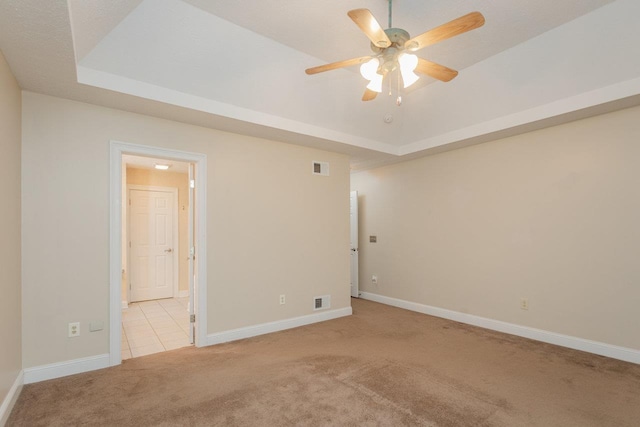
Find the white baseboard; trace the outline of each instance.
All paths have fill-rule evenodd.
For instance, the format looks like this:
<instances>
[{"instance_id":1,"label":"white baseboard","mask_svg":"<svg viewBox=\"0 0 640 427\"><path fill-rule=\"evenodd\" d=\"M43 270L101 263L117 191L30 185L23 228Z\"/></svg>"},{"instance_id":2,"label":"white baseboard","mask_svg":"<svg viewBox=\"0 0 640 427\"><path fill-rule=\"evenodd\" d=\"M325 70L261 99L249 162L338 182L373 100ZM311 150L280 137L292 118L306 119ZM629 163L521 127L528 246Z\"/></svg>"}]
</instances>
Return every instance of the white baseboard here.
<instances>
[{"instance_id":1,"label":"white baseboard","mask_svg":"<svg viewBox=\"0 0 640 427\"><path fill-rule=\"evenodd\" d=\"M20 394L24 381L23 371L20 371L16 379L2 402L0 406L0 427L4 427L8 420L10 414Z\"/></svg>"},{"instance_id":2,"label":"white baseboard","mask_svg":"<svg viewBox=\"0 0 640 427\"><path fill-rule=\"evenodd\" d=\"M640 350L632 349L561 334L477 316L403 300L367 292L361 292L361 298L417 312L497 331L556 345L630 362L640 364Z\"/></svg>"},{"instance_id":3,"label":"white baseboard","mask_svg":"<svg viewBox=\"0 0 640 427\"><path fill-rule=\"evenodd\" d=\"M110 354L103 354L101 355L93 356L56 363L28 368L24 369L24 384L28 384L66 376L95 370L105 368L110 366Z\"/></svg>"},{"instance_id":4,"label":"white baseboard","mask_svg":"<svg viewBox=\"0 0 640 427\"><path fill-rule=\"evenodd\" d=\"M302 326L351 315L353 310L350 306L344 308L331 310L298 317L256 325L231 330L207 335L207 339L205 345L213 345L252 337Z\"/></svg>"},{"instance_id":5,"label":"white baseboard","mask_svg":"<svg viewBox=\"0 0 640 427\"><path fill-rule=\"evenodd\" d=\"M189 295L189 291L187 290L180 290L178 293L178 297L182 298L190 296Z\"/></svg>"}]
</instances>

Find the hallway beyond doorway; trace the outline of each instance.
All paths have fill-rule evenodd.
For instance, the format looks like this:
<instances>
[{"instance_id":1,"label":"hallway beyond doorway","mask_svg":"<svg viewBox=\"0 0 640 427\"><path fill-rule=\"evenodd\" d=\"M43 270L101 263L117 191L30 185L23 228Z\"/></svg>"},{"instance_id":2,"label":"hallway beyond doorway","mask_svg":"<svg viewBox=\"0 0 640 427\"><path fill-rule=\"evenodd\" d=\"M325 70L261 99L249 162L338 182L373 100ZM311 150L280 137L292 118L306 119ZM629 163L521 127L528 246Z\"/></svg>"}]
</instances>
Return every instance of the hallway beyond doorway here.
<instances>
[{"instance_id":1,"label":"hallway beyond doorway","mask_svg":"<svg viewBox=\"0 0 640 427\"><path fill-rule=\"evenodd\" d=\"M188 297L145 301L129 304L128 308L122 310L122 337L121 354L123 360L179 348L190 346L188 331L189 326Z\"/></svg>"}]
</instances>

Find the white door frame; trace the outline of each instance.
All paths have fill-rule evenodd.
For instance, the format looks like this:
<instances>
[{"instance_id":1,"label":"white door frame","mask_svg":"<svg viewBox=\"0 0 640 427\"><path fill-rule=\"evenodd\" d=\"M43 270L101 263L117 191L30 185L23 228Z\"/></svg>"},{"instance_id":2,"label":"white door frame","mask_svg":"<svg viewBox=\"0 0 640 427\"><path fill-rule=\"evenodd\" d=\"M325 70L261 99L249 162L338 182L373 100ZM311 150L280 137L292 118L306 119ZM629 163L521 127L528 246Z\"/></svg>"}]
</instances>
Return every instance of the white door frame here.
<instances>
[{"instance_id":1,"label":"white door frame","mask_svg":"<svg viewBox=\"0 0 640 427\"><path fill-rule=\"evenodd\" d=\"M351 191L350 194L350 285L351 285L350 289L351 297L360 298L359 283L359 249L358 210L358 191Z\"/></svg>"},{"instance_id":2,"label":"white door frame","mask_svg":"<svg viewBox=\"0 0 640 427\"><path fill-rule=\"evenodd\" d=\"M126 190L127 197L130 198L130 190L155 191L171 193L174 202L172 227L173 229L172 237L173 243L173 252L172 256L173 262L173 275L172 279L173 283L172 289L173 297L179 297L179 261L180 257L179 250L180 243L179 222L178 218L179 214L178 188L172 187L168 187L128 184ZM131 242L131 231L130 210L128 207L127 212L127 237ZM131 264L130 260L131 250L127 250L127 279L131 278L130 272ZM127 302L131 302L131 287L127 295ZM131 285L130 279L128 284Z\"/></svg>"},{"instance_id":3,"label":"white door frame","mask_svg":"<svg viewBox=\"0 0 640 427\"><path fill-rule=\"evenodd\" d=\"M195 174L194 164L190 163L188 167L188 212L189 216L187 233L189 262L188 263L189 295L189 300L188 309L190 321L189 328L189 344L195 344L195 322L193 322L195 315L195 300L194 296L195 276L195 253L192 253L192 250L195 246L194 234L196 221L194 209L195 181Z\"/></svg>"},{"instance_id":4,"label":"white door frame","mask_svg":"<svg viewBox=\"0 0 640 427\"><path fill-rule=\"evenodd\" d=\"M195 240L196 274L197 280L194 287L196 318L195 346L200 347L206 345L207 327L207 297L206 210L207 158L205 154L193 153L128 143L111 140L110 145L110 233L109 243L110 247L109 274L110 289L109 306L110 319L109 324L109 336L110 366L121 365L121 326L122 228L122 154L128 154L195 163L195 178L196 186L195 190L196 210L195 215L197 220Z\"/></svg>"}]
</instances>

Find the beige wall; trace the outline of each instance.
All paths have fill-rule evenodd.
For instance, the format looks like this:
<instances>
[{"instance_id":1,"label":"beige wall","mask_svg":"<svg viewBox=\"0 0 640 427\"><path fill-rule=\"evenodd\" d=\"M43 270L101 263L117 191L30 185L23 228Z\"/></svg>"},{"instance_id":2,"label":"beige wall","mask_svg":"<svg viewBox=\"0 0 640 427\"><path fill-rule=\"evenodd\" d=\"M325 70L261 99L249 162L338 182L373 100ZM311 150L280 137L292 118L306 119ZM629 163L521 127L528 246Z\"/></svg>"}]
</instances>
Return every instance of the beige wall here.
<instances>
[{"instance_id":1,"label":"beige wall","mask_svg":"<svg viewBox=\"0 0 640 427\"><path fill-rule=\"evenodd\" d=\"M23 228L24 367L29 367L94 355L108 353L108 329L90 334L87 327L90 320L102 320L108 325L109 273L109 141L113 140L207 154L208 164L207 201L208 334L313 313L312 298L317 295L332 294L332 308L349 307L348 211L349 165L346 156L208 129L26 92L23 96ZM312 160L330 161L332 177L311 176ZM81 321L81 337L67 339L67 323ZM286 293L288 303L279 306L278 296Z\"/></svg>"},{"instance_id":2,"label":"beige wall","mask_svg":"<svg viewBox=\"0 0 640 427\"><path fill-rule=\"evenodd\" d=\"M189 287L188 260L188 215L189 201L188 174L166 171L160 171L127 167L126 172L127 185L140 185L166 187L176 188L178 191L178 233L179 237L178 252L178 263L179 291L188 291ZM126 300L126 294L123 294L122 301Z\"/></svg>"},{"instance_id":3,"label":"beige wall","mask_svg":"<svg viewBox=\"0 0 640 427\"><path fill-rule=\"evenodd\" d=\"M22 367L21 342L21 224L20 216L21 204L21 91L0 51L0 169L1 173L0 186L0 234L1 238L0 247L0 404L3 402L9 390L15 381Z\"/></svg>"},{"instance_id":4,"label":"beige wall","mask_svg":"<svg viewBox=\"0 0 640 427\"><path fill-rule=\"evenodd\" d=\"M640 302L640 228L638 224L640 216L640 106L584 120L353 175L351 188L360 192L360 286L362 290L396 298L640 350L638 306ZM519 303L522 297L529 298L530 310L520 310ZM377 243L369 243L368 235L377 235ZM378 286L370 283L373 274L378 276Z\"/></svg>"}]
</instances>

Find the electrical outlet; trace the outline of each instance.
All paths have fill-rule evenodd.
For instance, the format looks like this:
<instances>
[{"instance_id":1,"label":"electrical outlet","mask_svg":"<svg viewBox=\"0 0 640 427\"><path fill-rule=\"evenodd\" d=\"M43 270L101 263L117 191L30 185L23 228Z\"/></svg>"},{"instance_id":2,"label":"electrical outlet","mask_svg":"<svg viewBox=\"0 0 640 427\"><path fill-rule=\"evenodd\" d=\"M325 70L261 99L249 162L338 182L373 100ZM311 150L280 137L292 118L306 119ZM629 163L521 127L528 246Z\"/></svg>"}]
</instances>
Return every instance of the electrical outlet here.
<instances>
[{"instance_id":1,"label":"electrical outlet","mask_svg":"<svg viewBox=\"0 0 640 427\"><path fill-rule=\"evenodd\" d=\"M520 308L523 310L528 310L529 308L529 302L527 298L521 298L520 303Z\"/></svg>"},{"instance_id":2,"label":"electrical outlet","mask_svg":"<svg viewBox=\"0 0 640 427\"><path fill-rule=\"evenodd\" d=\"M378 279L376 275L373 275L371 279L372 283L372 284L376 284L378 283Z\"/></svg>"},{"instance_id":3,"label":"electrical outlet","mask_svg":"<svg viewBox=\"0 0 640 427\"><path fill-rule=\"evenodd\" d=\"M69 323L68 326L68 337L76 337L80 335L80 324L79 322L75 322L73 323Z\"/></svg>"},{"instance_id":4,"label":"electrical outlet","mask_svg":"<svg viewBox=\"0 0 640 427\"><path fill-rule=\"evenodd\" d=\"M280 304L283 305L284 305L286 301L285 299L285 295L283 294L284 295L280 295L279 300Z\"/></svg>"}]
</instances>

